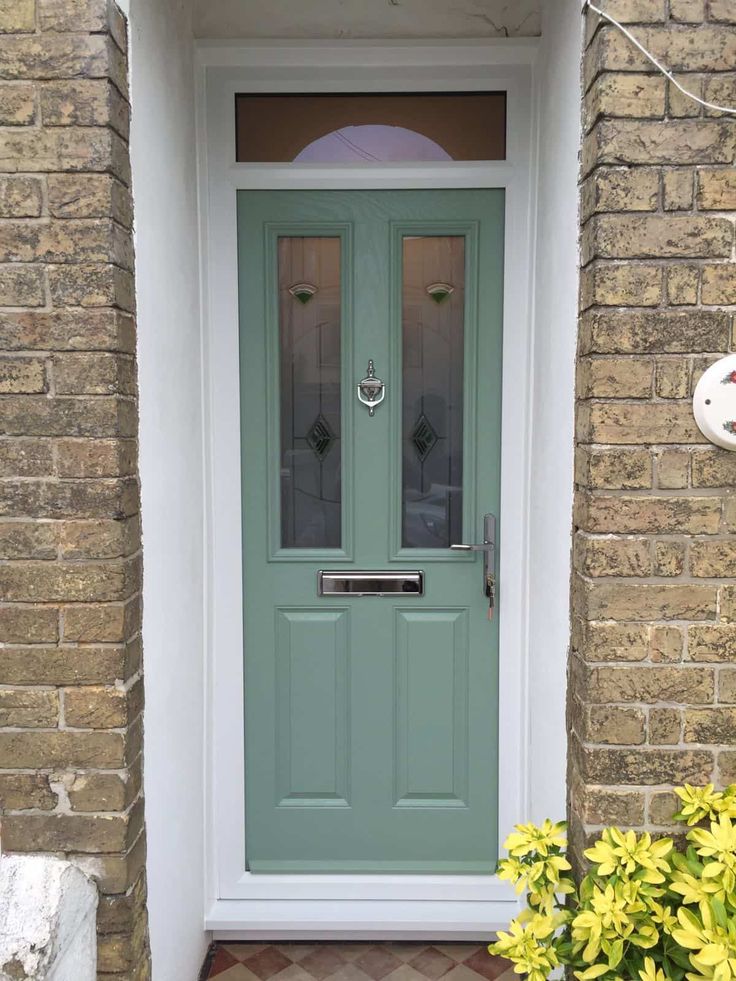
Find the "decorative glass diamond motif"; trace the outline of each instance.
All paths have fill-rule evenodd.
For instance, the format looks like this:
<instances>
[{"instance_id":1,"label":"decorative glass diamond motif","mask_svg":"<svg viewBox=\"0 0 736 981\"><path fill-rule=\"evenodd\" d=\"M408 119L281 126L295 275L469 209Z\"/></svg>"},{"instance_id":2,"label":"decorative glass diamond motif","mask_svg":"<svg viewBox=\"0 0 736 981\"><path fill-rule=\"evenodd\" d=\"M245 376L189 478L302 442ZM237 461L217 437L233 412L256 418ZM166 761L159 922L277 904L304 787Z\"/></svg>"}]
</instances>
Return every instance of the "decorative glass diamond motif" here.
<instances>
[{"instance_id":1,"label":"decorative glass diamond motif","mask_svg":"<svg viewBox=\"0 0 736 981\"><path fill-rule=\"evenodd\" d=\"M416 423L410 437L418 456L419 460L423 462L437 443L439 438L426 416L422 413Z\"/></svg>"},{"instance_id":2,"label":"decorative glass diamond motif","mask_svg":"<svg viewBox=\"0 0 736 981\"><path fill-rule=\"evenodd\" d=\"M312 424L306 435L306 441L319 460L323 460L329 451L335 439L334 435L326 419L320 413Z\"/></svg>"}]
</instances>

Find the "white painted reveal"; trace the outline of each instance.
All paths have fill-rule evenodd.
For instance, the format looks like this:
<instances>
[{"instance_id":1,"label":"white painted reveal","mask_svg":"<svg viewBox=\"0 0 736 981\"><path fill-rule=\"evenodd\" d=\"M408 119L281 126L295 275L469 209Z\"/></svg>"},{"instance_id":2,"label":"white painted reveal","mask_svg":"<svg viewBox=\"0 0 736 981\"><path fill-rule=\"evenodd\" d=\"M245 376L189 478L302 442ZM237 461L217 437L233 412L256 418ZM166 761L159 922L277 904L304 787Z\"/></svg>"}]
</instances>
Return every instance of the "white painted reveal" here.
<instances>
[{"instance_id":1,"label":"white painted reveal","mask_svg":"<svg viewBox=\"0 0 736 981\"><path fill-rule=\"evenodd\" d=\"M365 38L378 39L401 38L443 38L530 37L540 35L541 0L465 0L461 3L449 3L445 0L322 0L318 3L306 3L302 0L195 0L195 36L203 38L253 38L306 39Z\"/></svg>"},{"instance_id":2,"label":"white painted reveal","mask_svg":"<svg viewBox=\"0 0 736 981\"><path fill-rule=\"evenodd\" d=\"M202 428L196 156L194 136L194 90L190 0L130 0L131 38L132 127L131 146L135 206L140 410L140 461L144 557L143 632L146 695L144 762L146 806L148 904L153 970L156 981L195 981L208 944L203 925L203 743L203 639L204 593Z\"/></svg>"}]
</instances>

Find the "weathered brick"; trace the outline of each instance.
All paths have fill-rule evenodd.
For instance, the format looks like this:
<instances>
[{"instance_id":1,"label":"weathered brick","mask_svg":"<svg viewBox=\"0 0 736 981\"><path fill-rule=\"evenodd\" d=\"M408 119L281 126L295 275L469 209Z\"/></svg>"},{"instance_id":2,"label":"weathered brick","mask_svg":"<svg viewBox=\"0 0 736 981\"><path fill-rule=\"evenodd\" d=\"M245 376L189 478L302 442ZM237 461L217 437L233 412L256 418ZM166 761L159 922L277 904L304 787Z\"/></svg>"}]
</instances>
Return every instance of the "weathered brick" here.
<instances>
[{"instance_id":1,"label":"weathered brick","mask_svg":"<svg viewBox=\"0 0 736 981\"><path fill-rule=\"evenodd\" d=\"M712 265L705 266L702 273L702 302L706 304L736 304L736 263Z\"/></svg>"},{"instance_id":2,"label":"weathered brick","mask_svg":"<svg viewBox=\"0 0 736 981\"><path fill-rule=\"evenodd\" d=\"M29 768L72 767L119 768L125 766L125 740L121 734L112 732L28 731L19 732L13 731L0 731L0 767ZM4 847L11 848L5 836L6 828L3 821L3 833Z\"/></svg>"},{"instance_id":3,"label":"weathered brick","mask_svg":"<svg viewBox=\"0 0 736 981\"><path fill-rule=\"evenodd\" d=\"M736 708L716 707L705 709L689 709L685 711L683 738L686 743L713 744L732 744L736 739Z\"/></svg>"},{"instance_id":4,"label":"weathered brick","mask_svg":"<svg viewBox=\"0 0 736 981\"><path fill-rule=\"evenodd\" d=\"M709 625L695 624L688 627L688 656L690 660L716 663L736 660L736 624L723 623Z\"/></svg>"},{"instance_id":5,"label":"weathered brick","mask_svg":"<svg viewBox=\"0 0 736 981\"><path fill-rule=\"evenodd\" d=\"M97 478L135 475L136 463L136 446L134 441L129 439L64 439L57 442L59 476L73 478Z\"/></svg>"},{"instance_id":6,"label":"weathered brick","mask_svg":"<svg viewBox=\"0 0 736 981\"><path fill-rule=\"evenodd\" d=\"M58 626L59 614L56 608L48 606L32 606L28 605L14 606L3 603L0 607L0 644L20 644L55 643L58 638ZM0 650L0 665L8 653ZM6 680L2 683L13 683ZM0 677L3 672L0 667Z\"/></svg>"},{"instance_id":7,"label":"weathered brick","mask_svg":"<svg viewBox=\"0 0 736 981\"><path fill-rule=\"evenodd\" d=\"M587 576L597 577L610 576L651 576L653 571L651 550L649 540L640 538L594 538L577 534L575 542L575 555L577 567Z\"/></svg>"},{"instance_id":8,"label":"weathered brick","mask_svg":"<svg viewBox=\"0 0 736 981\"><path fill-rule=\"evenodd\" d=\"M37 217L41 215L43 206L43 192L40 179L35 177L17 176L6 176L0 175L0 218L20 218Z\"/></svg>"},{"instance_id":9,"label":"weathered brick","mask_svg":"<svg viewBox=\"0 0 736 981\"><path fill-rule=\"evenodd\" d=\"M134 312L135 306L133 277L129 271L106 263L93 263L89 264L52 266L48 270L51 299L54 306L80 306L85 307L116 306L129 312Z\"/></svg>"},{"instance_id":10,"label":"weathered brick","mask_svg":"<svg viewBox=\"0 0 736 981\"><path fill-rule=\"evenodd\" d=\"M51 475L54 468L53 454L50 440L43 439L0 438L0 478L11 476L16 477L35 477Z\"/></svg>"},{"instance_id":11,"label":"weathered brick","mask_svg":"<svg viewBox=\"0 0 736 981\"><path fill-rule=\"evenodd\" d=\"M71 353L56 355L53 359L53 371L55 391L60 394L83 394L104 395L111 394L134 395L136 391L135 366L132 357L102 353Z\"/></svg>"},{"instance_id":12,"label":"weathered brick","mask_svg":"<svg viewBox=\"0 0 736 981\"><path fill-rule=\"evenodd\" d=\"M585 180L581 189L581 200L582 220L586 220L596 213L623 211L636 212L649 212L657 210L659 198L659 173L657 168L609 168L597 171Z\"/></svg>"},{"instance_id":13,"label":"weathered brick","mask_svg":"<svg viewBox=\"0 0 736 981\"><path fill-rule=\"evenodd\" d=\"M118 688L104 687L88 687L67 689L64 693L64 715L67 725L76 728L107 729L124 727L140 714L142 706L142 685L139 681L128 692Z\"/></svg>"},{"instance_id":14,"label":"weathered brick","mask_svg":"<svg viewBox=\"0 0 736 981\"><path fill-rule=\"evenodd\" d=\"M628 749L589 747L580 751L580 765L582 774L586 780L596 784L641 785L679 785L686 782L701 785L708 783L712 778L714 766L713 756L709 751L696 750L684 751L680 750L650 749L643 747Z\"/></svg>"},{"instance_id":15,"label":"weathered brick","mask_svg":"<svg viewBox=\"0 0 736 981\"><path fill-rule=\"evenodd\" d=\"M661 702L683 702L687 704L708 704L715 700L715 677L712 669L703 667L626 665L622 666L591 666L578 679L578 692L593 704L599 704L628 702L654 704Z\"/></svg>"},{"instance_id":16,"label":"weathered brick","mask_svg":"<svg viewBox=\"0 0 736 981\"><path fill-rule=\"evenodd\" d=\"M730 751L717 753L719 773L723 784L726 785L736 782L736 752Z\"/></svg>"},{"instance_id":17,"label":"weathered brick","mask_svg":"<svg viewBox=\"0 0 736 981\"><path fill-rule=\"evenodd\" d=\"M114 77L119 70L120 58L109 38L102 35L79 35L66 36L26 37L0 36L0 78L8 79L33 80ZM125 87L125 81L120 78L121 86Z\"/></svg>"},{"instance_id":18,"label":"weathered brick","mask_svg":"<svg viewBox=\"0 0 736 981\"><path fill-rule=\"evenodd\" d=\"M95 436L108 437L117 435L124 438L135 436L136 426L136 412L134 403L128 399L115 396L99 396L92 400L82 400L71 397L18 396L8 395L0 398L0 434L10 436Z\"/></svg>"},{"instance_id":19,"label":"weathered brick","mask_svg":"<svg viewBox=\"0 0 736 981\"><path fill-rule=\"evenodd\" d=\"M590 662L627 661L641 661L647 658L649 651L649 631L647 627L637 623L625 623L585 621L577 620L577 626L573 626L573 646L585 660Z\"/></svg>"},{"instance_id":20,"label":"weathered brick","mask_svg":"<svg viewBox=\"0 0 736 981\"><path fill-rule=\"evenodd\" d=\"M0 813L27 810L53 810L57 804L57 796L50 790L48 776L44 774L14 773L0 772Z\"/></svg>"},{"instance_id":21,"label":"weathered brick","mask_svg":"<svg viewBox=\"0 0 736 981\"><path fill-rule=\"evenodd\" d=\"M694 420L690 403L604 402L593 402L578 414L578 439L585 442L616 444L636 444L701 443L705 440Z\"/></svg>"},{"instance_id":22,"label":"weathered brick","mask_svg":"<svg viewBox=\"0 0 736 981\"><path fill-rule=\"evenodd\" d=\"M665 211L684 211L692 209L694 189L693 171L689 169L676 169L665 171L663 177L663 200Z\"/></svg>"},{"instance_id":23,"label":"weathered brick","mask_svg":"<svg viewBox=\"0 0 736 981\"><path fill-rule=\"evenodd\" d=\"M578 366L577 387L578 395L584 398L649 398L652 393L653 365L651 359L630 357L624 358L607 357L609 358L584 358L580 360Z\"/></svg>"},{"instance_id":24,"label":"weathered brick","mask_svg":"<svg viewBox=\"0 0 736 981\"><path fill-rule=\"evenodd\" d=\"M679 23L698 23L703 21L705 16L705 4L704 0L670 0L670 15L673 20Z\"/></svg>"},{"instance_id":25,"label":"weathered brick","mask_svg":"<svg viewBox=\"0 0 736 981\"><path fill-rule=\"evenodd\" d=\"M28 559L55 559L58 554L58 539L57 530L54 524L48 522L28 521L0 521L0 559L5 560Z\"/></svg>"},{"instance_id":26,"label":"weathered brick","mask_svg":"<svg viewBox=\"0 0 736 981\"><path fill-rule=\"evenodd\" d=\"M652 484L652 457L648 451L611 448L586 447L580 446L576 454L576 479L579 484L600 489L633 489L650 488Z\"/></svg>"},{"instance_id":27,"label":"weathered brick","mask_svg":"<svg viewBox=\"0 0 736 981\"><path fill-rule=\"evenodd\" d=\"M36 99L36 93L33 85L24 83L0 83L0 126L26 126L34 124L37 118Z\"/></svg>"},{"instance_id":28,"label":"weathered brick","mask_svg":"<svg viewBox=\"0 0 736 981\"><path fill-rule=\"evenodd\" d=\"M115 558L130 555L136 552L140 538L140 529L138 519L134 517L126 520L106 520L102 519L69 521L63 524L59 532L59 545L61 558L69 559L102 559Z\"/></svg>"},{"instance_id":29,"label":"weathered brick","mask_svg":"<svg viewBox=\"0 0 736 981\"><path fill-rule=\"evenodd\" d=\"M665 113L666 82L663 77L651 75L614 74L601 75L596 85L587 93L584 105L585 124L587 129L591 128L600 116L612 117L661 118Z\"/></svg>"},{"instance_id":30,"label":"weathered brick","mask_svg":"<svg viewBox=\"0 0 736 981\"><path fill-rule=\"evenodd\" d=\"M107 350L131 353L134 349L134 328L132 319L126 314L111 310L92 311L66 311L0 314L0 328L6 350L48 349L65 350Z\"/></svg>"},{"instance_id":31,"label":"weathered brick","mask_svg":"<svg viewBox=\"0 0 736 981\"><path fill-rule=\"evenodd\" d=\"M675 745L679 743L682 725L680 711L672 708L653 708L649 710L648 721L648 742L653 745Z\"/></svg>"},{"instance_id":32,"label":"weathered brick","mask_svg":"<svg viewBox=\"0 0 736 981\"><path fill-rule=\"evenodd\" d=\"M43 269L31 266L1 264L0 269L0 306L7 307L40 307L46 303L45 286L45 273Z\"/></svg>"},{"instance_id":33,"label":"weathered brick","mask_svg":"<svg viewBox=\"0 0 736 981\"><path fill-rule=\"evenodd\" d=\"M658 397L668 399L682 399L687 397L689 393L689 364L680 358L671 360L657 362L656 371L655 392Z\"/></svg>"},{"instance_id":34,"label":"weathered brick","mask_svg":"<svg viewBox=\"0 0 736 981\"><path fill-rule=\"evenodd\" d=\"M603 11L622 23L646 23L651 22L658 23L664 20L666 13L664 0L603 0L597 5ZM597 26L598 18L590 14L591 23Z\"/></svg>"},{"instance_id":35,"label":"weathered brick","mask_svg":"<svg viewBox=\"0 0 736 981\"><path fill-rule=\"evenodd\" d=\"M728 704L736 704L736 669L729 668L725 668L718 672L718 702Z\"/></svg>"},{"instance_id":36,"label":"weathered brick","mask_svg":"<svg viewBox=\"0 0 736 981\"><path fill-rule=\"evenodd\" d=\"M653 572L655 576L664 577L676 577L683 574L685 562L685 547L682 542L663 540L654 542L654 561Z\"/></svg>"},{"instance_id":37,"label":"weathered brick","mask_svg":"<svg viewBox=\"0 0 736 981\"><path fill-rule=\"evenodd\" d=\"M50 171L87 171L110 172L126 184L130 184L130 170L127 146L115 132L107 128L75 127L53 129L10 128L0 132L0 171L42 173Z\"/></svg>"},{"instance_id":38,"label":"weathered brick","mask_svg":"<svg viewBox=\"0 0 736 981\"><path fill-rule=\"evenodd\" d=\"M732 107L736 104L736 74L704 75L703 94L705 100L717 106ZM706 107L705 115L709 117L733 118L729 115L716 109Z\"/></svg>"},{"instance_id":39,"label":"weathered brick","mask_svg":"<svg viewBox=\"0 0 736 981\"><path fill-rule=\"evenodd\" d=\"M590 706L585 715L584 729L581 734L585 740L608 745L638 745L645 743L646 717L644 711L637 708L626 708L618 706Z\"/></svg>"},{"instance_id":40,"label":"weathered brick","mask_svg":"<svg viewBox=\"0 0 736 981\"><path fill-rule=\"evenodd\" d=\"M0 650L0 684L13 685L68 685L111 684L128 676L126 648L120 647L86 647L74 648L44 647L39 645L30 647L5 647ZM15 643L26 641L13 637Z\"/></svg>"},{"instance_id":41,"label":"weathered brick","mask_svg":"<svg viewBox=\"0 0 736 981\"><path fill-rule=\"evenodd\" d=\"M681 660L684 646L683 633L678 627L655 624L650 629L650 658L653 663L675 663Z\"/></svg>"},{"instance_id":42,"label":"weathered brick","mask_svg":"<svg viewBox=\"0 0 736 981\"><path fill-rule=\"evenodd\" d=\"M4 847L16 852L35 851L58 852L77 851L96 854L113 853L125 850L128 844L130 830L128 817L121 815L108 815L92 816L55 814L51 815L12 815L3 819L3 833Z\"/></svg>"},{"instance_id":43,"label":"weathered brick","mask_svg":"<svg viewBox=\"0 0 736 981\"><path fill-rule=\"evenodd\" d=\"M667 302L672 305L692 305L696 303L700 276L700 271L698 267L687 264L678 264L667 268Z\"/></svg>"},{"instance_id":44,"label":"weathered brick","mask_svg":"<svg viewBox=\"0 0 736 981\"><path fill-rule=\"evenodd\" d=\"M698 207L702 210L716 210L723 211L736 209L736 169L710 170L701 168L697 173L697 199Z\"/></svg>"},{"instance_id":45,"label":"weathered brick","mask_svg":"<svg viewBox=\"0 0 736 981\"><path fill-rule=\"evenodd\" d=\"M690 96L685 94L676 86L668 81L667 86L667 97L668 115L672 118L698 118L701 114L700 105ZM689 91L699 98L703 98L703 77L689 73L687 77L687 86Z\"/></svg>"},{"instance_id":46,"label":"weathered brick","mask_svg":"<svg viewBox=\"0 0 736 981\"><path fill-rule=\"evenodd\" d=\"M660 267L641 264L631 265L604 263L595 263L583 270L581 285L581 310L593 305L616 306L631 304L638 306L656 306L661 302L663 294L663 273Z\"/></svg>"},{"instance_id":47,"label":"weathered brick","mask_svg":"<svg viewBox=\"0 0 736 981\"><path fill-rule=\"evenodd\" d=\"M54 220L49 223L35 223L8 221L0 224L0 262L33 262L64 263L109 262L132 268L132 253L129 239L112 221L79 219L74 221Z\"/></svg>"},{"instance_id":48,"label":"weathered brick","mask_svg":"<svg viewBox=\"0 0 736 981\"><path fill-rule=\"evenodd\" d=\"M690 566L692 575L698 577L736 577L736 541L730 540L724 541L720 540L712 541L694 540L691 545L690 554Z\"/></svg>"},{"instance_id":49,"label":"weathered brick","mask_svg":"<svg viewBox=\"0 0 736 981\"><path fill-rule=\"evenodd\" d=\"M637 39L652 55L674 72L712 72L733 70L734 31L727 27L712 25L701 25L696 28L674 25L641 27L636 30ZM587 88L595 76L604 71L624 71L639 72L651 70L651 63L616 27L605 25L598 33L585 58L585 83ZM718 4L727 5L731 0L718 0Z\"/></svg>"},{"instance_id":50,"label":"weathered brick","mask_svg":"<svg viewBox=\"0 0 736 981\"><path fill-rule=\"evenodd\" d=\"M71 562L20 562L0 567L0 590L5 601L13 603L61 602L65 603L86 602L113 602L125 600L138 590L138 571L134 564L113 560L106 562L77 563Z\"/></svg>"},{"instance_id":51,"label":"weathered brick","mask_svg":"<svg viewBox=\"0 0 736 981\"><path fill-rule=\"evenodd\" d=\"M36 31L35 13L35 0L0 0L0 33L10 34L15 33L32 33Z\"/></svg>"},{"instance_id":52,"label":"weathered brick","mask_svg":"<svg viewBox=\"0 0 736 981\"><path fill-rule=\"evenodd\" d=\"M729 346L730 320L726 312L696 309L692 311L678 310L638 311L620 310L590 311L581 317L581 354L676 353L684 352L689 353L727 351Z\"/></svg>"},{"instance_id":53,"label":"weathered brick","mask_svg":"<svg viewBox=\"0 0 736 981\"><path fill-rule=\"evenodd\" d=\"M48 728L57 726L59 714L59 701L57 692L25 688L16 688L4 689L0 688L0 726L19 728Z\"/></svg>"},{"instance_id":54,"label":"weathered brick","mask_svg":"<svg viewBox=\"0 0 736 981\"><path fill-rule=\"evenodd\" d=\"M666 620L713 620L716 612L716 589L710 586L686 584L658 584L597 580L586 584L584 591L585 601L584 609L591 619L615 619L647 622L653 619Z\"/></svg>"},{"instance_id":55,"label":"weathered brick","mask_svg":"<svg viewBox=\"0 0 736 981\"><path fill-rule=\"evenodd\" d=\"M83 80L44 83L40 90L40 102L42 119L44 126L110 126L124 138L128 139L130 124L130 115L128 103L123 99L118 90L105 79L85 79Z\"/></svg>"},{"instance_id":56,"label":"weathered brick","mask_svg":"<svg viewBox=\"0 0 736 981\"><path fill-rule=\"evenodd\" d=\"M44 31L99 34L108 31L108 0L38 0L39 27Z\"/></svg>"},{"instance_id":57,"label":"weathered brick","mask_svg":"<svg viewBox=\"0 0 736 981\"><path fill-rule=\"evenodd\" d=\"M682 489L688 487L688 481L690 461L690 453L677 449L666 449L657 454L656 463L658 488L665 489Z\"/></svg>"},{"instance_id":58,"label":"weathered brick","mask_svg":"<svg viewBox=\"0 0 736 981\"><path fill-rule=\"evenodd\" d=\"M88 518L121 520L139 512L138 488L135 480L125 480L83 481L46 481L10 480L0 481L0 515L12 518L28 518L82 519ZM74 550L74 532L70 530L64 536ZM110 534L110 530L102 528L100 534L100 543ZM80 529L80 544L90 535L84 529Z\"/></svg>"},{"instance_id":59,"label":"weathered brick","mask_svg":"<svg viewBox=\"0 0 736 981\"><path fill-rule=\"evenodd\" d=\"M45 392L47 388L45 361L35 358L0 358L0 394L39 393Z\"/></svg>"},{"instance_id":60,"label":"weathered brick","mask_svg":"<svg viewBox=\"0 0 736 981\"><path fill-rule=\"evenodd\" d=\"M585 509L584 531L608 534L716 534L720 522L721 504L719 499L711 497L689 497L611 496L596 494L588 498Z\"/></svg>"},{"instance_id":61,"label":"weathered brick","mask_svg":"<svg viewBox=\"0 0 736 981\"><path fill-rule=\"evenodd\" d=\"M585 175L600 165L647 165L656 164L669 165L732 164L736 147L736 134L730 121L718 119L653 120L601 119L584 139L582 151L582 170Z\"/></svg>"},{"instance_id":62,"label":"weathered brick","mask_svg":"<svg viewBox=\"0 0 736 981\"><path fill-rule=\"evenodd\" d=\"M48 177L50 213L56 218L110 218L129 229L132 224L132 206L129 189L108 174L56 174Z\"/></svg>"},{"instance_id":63,"label":"weathered brick","mask_svg":"<svg viewBox=\"0 0 736 981\"><path fill-rule=\"evenodd\" d=\"M124 809L130 802L126 782L119 773L84 772L75 775L68 791L69 800L73 811L81 812L119 811Z\"/></svg>"},{"instance_id":64,"label":"weathered brick","mask_svg":"<svg viewBox=\"0 0 736 981\"><path fill-rule=\"evenodd\" d=\"M132 631L132 625L127 622L127 607L122 604L93 604L91 605L65 607L62 612L62 635L64 640L70 642L95 643L122 643ZM134 618L138 613L137 609L131 611Z\"/></svg>"},{"instance_id":65,"label":"weathered brick","mask_svg":"<svg viewBox=\"0 0 736 981\"><path fill-rule=\"evenodd\" d=\"M692 479L693 487L701 488L714 487L728 487L736 484L736 457L727 451L721 449L712 448L705 450L697 450L692 457Z\"/></svg>"},{"instance_id":66,"label":"weathered brick","mask_svg":"<svg viewBox=\"0 0 736 981\"><path fill-rule=\"evenodd\" d=\"M645 800L642 792L613 790L604 787L580 785L578 789L572 788L572 802L574 810L584 822L592 825L613 824L629 827L640 825L644 822Z\"/></svg>"},{"instance_id":67,"label":"weathered brick","mask_svg":"<svg viewBox=\"0 0 736 981\"><path fill-rule=\"evenodd\" d=\"M671 827L674 823L674 816L680 809L681 803L674 793L669 792L653 793L649 801L648 813L648 819L651 824L659 826Z\"/></svg>"},{"instance_id":68,"label":"weathered brick","mask_svg":"<svg viewBox=\"0 0 736 981\"><path fill-rule=\"evenodd\" d=\"M731 0L708 0L709 14L710 20L731 24L736 24L736 12L733 7Z\"/></svg>"},{"instance_id":69,"label":"weathered brick","mask_svg":"<svg viewBox=\"0 0 736 981\"><path fill-rule=\"evenodd\" d=\"M733 225L728 219L702 216L664 215L629 215L605 214L593 216L587 224L582 239L583 262L586 263L595 258L619 259L642 258L730 258L733 244Z\"/></svg>"}]
</instances>

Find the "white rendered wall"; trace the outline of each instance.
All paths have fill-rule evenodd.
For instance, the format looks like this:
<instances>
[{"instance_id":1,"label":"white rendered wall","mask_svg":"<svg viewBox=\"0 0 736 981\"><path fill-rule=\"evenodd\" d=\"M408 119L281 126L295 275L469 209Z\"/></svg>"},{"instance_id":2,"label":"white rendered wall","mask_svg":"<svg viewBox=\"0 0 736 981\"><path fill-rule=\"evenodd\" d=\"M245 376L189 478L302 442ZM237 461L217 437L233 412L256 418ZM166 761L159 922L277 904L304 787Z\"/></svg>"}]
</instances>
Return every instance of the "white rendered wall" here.
<instances>
[{"instance_id":1,"label":"white rendered wall","mask_svg":"<svg viewBox=\"0 0 736 981\"><path fill-rule=\"evenodd\" d=\"M204 604L202 424L196 159L194 125L193 57L190 0L129 0L131 33L132 131L131 143L136 227L139 379L140 391L140 460L144 553L145 765L148 901L154 978L158 981L196 981L208 941L203 928L203 614Z\"/></svg>"},{"instance_id":2,"label":"white rendered wall","mask_svg":"<svg viewBox=\"0 0 736 981\"><path fill-rule=\"evenodd\" d=\"M538 130L536 249L534 336L534 403L532 407L532 480L530 509L529 644L530 656L529 689L531 725L529 748L530 811L523 819L564 819L566 811L566 730L565 723L566 667L569 638L569 589L572 517L575 361L577 328L578 242L577 186L580 133L580 103L581 16L579 0L546 0L543 11L543 42L535 69ZM549 814L550 801L556 801L554 812Z\"/></svg>"}]
</instances>

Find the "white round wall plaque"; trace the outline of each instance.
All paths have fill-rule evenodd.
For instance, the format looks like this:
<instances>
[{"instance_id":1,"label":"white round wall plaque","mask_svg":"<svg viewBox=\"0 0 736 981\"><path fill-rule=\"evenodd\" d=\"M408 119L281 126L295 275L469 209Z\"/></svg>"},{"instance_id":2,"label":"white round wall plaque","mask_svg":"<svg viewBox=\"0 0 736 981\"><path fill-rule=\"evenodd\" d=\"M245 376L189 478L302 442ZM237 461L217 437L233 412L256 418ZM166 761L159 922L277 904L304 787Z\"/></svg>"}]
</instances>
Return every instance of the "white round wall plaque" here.
<instances>
[{"instance_id":1,"label":"white round wall plaque","mask_svg":"<svg viewBox=\"0 0 736 981\"><path fill-rule=\"evenodd\" d=\"M736 354L731 354L719 360L706 370L696 386L693 399L693 409L696 422L703 435L712 443L729 450L736 450Z\"/></svg>"}]
</instances>

